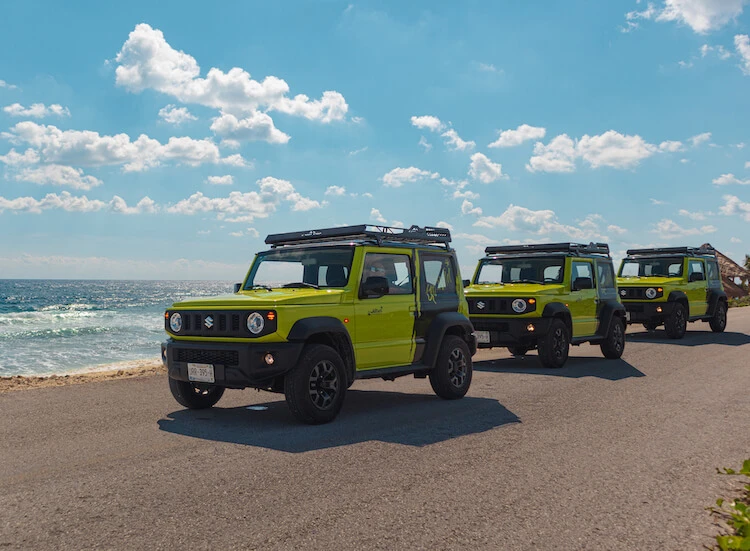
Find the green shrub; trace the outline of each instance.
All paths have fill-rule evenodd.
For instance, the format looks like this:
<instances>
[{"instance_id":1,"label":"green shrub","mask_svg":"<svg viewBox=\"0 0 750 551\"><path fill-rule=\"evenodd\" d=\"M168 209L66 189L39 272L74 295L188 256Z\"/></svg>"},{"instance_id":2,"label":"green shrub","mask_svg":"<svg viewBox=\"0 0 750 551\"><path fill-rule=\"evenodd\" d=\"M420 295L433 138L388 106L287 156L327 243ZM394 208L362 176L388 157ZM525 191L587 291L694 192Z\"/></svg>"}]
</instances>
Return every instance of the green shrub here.
<instances>
[{"instance_id":1,"label":"green shrub","mask_svg":"<svg viewBox=\"0 0 750 551\"><path fill-rule=\"evenodd\" d=\"M744 494L739 498L729 502L721 498L716 501L716 507L709 507L711 514L725 521L729 526L732 533L718 535L716 538L718 547L721 551L732 550L739 550L750 551L750 484L744 484ZM738 471L726 468L722 471L717 469L718 474L735 475L743 475L750 478L750 459L744 461L742 469Z\"/></svg>"},{"instance_id":2,"label":"green shrub","mask_svg":"<svg viewBox=\"0 0 750 551\"><path fill-rule=\"evenodd\" d=\"M745 296L747 297L734 298L728 299L728 307L735 307L750 306L750 296Z\"/></svg>"}]
</instances>

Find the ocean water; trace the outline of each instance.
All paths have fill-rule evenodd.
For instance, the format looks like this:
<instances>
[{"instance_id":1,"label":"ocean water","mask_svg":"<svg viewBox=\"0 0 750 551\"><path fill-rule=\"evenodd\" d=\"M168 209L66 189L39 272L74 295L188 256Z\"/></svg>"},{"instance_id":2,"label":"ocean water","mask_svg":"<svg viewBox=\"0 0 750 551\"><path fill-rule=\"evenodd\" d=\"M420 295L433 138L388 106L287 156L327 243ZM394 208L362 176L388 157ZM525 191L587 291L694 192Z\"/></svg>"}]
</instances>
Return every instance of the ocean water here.
<instances>
[{"instance_id":1,"label":"ocean water","mask_svg":"<svg viewBox=\"0 0 750 551\"><path fill-rule=\"evenodd\" d=\"M103 280L0 280L0 376L62 374L111 368L126 369L147 360L160 361L160 344L166 337L163 324L163 312L175 301L190 297L232 293L233 282L221 281L125 281Z\"/></svg>"}]
</instances>

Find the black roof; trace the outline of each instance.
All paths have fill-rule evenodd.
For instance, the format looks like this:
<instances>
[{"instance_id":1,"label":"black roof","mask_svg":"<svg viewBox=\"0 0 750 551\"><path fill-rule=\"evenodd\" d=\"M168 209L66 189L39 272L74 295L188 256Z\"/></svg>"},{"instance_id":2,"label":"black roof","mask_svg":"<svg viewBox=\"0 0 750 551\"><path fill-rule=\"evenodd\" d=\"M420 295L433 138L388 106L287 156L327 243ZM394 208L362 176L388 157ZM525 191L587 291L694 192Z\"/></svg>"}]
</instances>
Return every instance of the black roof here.
<instances>
[{"instance_id":1,"label":"black roof","mask_svg":"<svg viewBox=\"0 0 750 551\"><path fill-rule=\"evenodd\" d=\"M710 246L704 246L700 247L661 247L653 248L631 249L627 250L627 256L662 256L666 255L689 256L709 256L716 257L716 250Z\"/></svg>"},{"instance_id":2,"label":"black roof","mask_svg":"<svg viewBox=\"0 0 750 551\"><path fill-rule=\"evenodd\" d=\"M384 242L390 242L411 243L425 245L443 245L447 248L451 240L450 229L426 226L422 227L414 225L408 228L399 228L364 224L360 225L328 228L278 234L271 234L266 237L265 242L275 248L279 246L338 241L363 241L374 242L380 245Z\"/></svg>"},{"instance_id":3,"label":"black roof","mask_svg":"<svg viewBox=\"0 0 750 551\"><path fill-rule=\"evenodd\" d=\"M557 243L531 244L500 246L490 246L485 249L486 255L540 254L549 254L553 253L579 256L584 255L603 255L609 257L609 246L605 243L594 243L592 242L588 244L570 243Z\"/></svg>"}]
</instances>

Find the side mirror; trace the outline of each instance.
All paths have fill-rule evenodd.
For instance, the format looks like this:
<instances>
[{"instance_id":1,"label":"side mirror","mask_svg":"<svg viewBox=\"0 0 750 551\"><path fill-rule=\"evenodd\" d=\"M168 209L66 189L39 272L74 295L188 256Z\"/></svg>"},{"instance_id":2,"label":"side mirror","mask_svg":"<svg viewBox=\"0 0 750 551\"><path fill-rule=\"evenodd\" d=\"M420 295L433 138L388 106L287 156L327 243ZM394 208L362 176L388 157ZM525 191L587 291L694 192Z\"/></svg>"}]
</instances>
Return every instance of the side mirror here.
<instances>
[{"instance_id":1,"label":"side mirror","mask_svg":"<svg viewBox=\"0 0 750 551\"><path fill-rule=\"evenodd\" d=\"M242 286L242 283L235 283L234 286L234 292L235 294L239 292Z\"/></svg>"},{"instance_id":2,"label":"side mirror","mask_svg":"<svg viewBox=\"0 0 750 551\"><path fill-rule=\"evenodd\" d=\"M704 274L700 272L694 272L690 274L689 278L689 282L702 281L704 280Z\"/></svg>"},{"instance_id":3,"label":"side mirror","mask_svg":"<svg viewBox=\"0 0 750 551\"><path fill-rule=\"evenodd\" d=\"M577 291L587 289L593 289L593 279L586 277L579 277L574 280L572 288L573 291Z\"/></svg>"},{"instance_id":4,"label":"side mirror","mask_svg":"<svg viewBox=\"0 0 750 551\"><path fill-rule=\"evenodd\" d=\"M469 279L463 279L462 282L464 288L469 286L471 284L471 280Z\"/></svg>"},{"instance_id":5,"label":"side mirror","mask_svg":"<svg viewBox=\"0 0 750 551\"><path fill-rule=\"evenodd\" d=\"M388 294L389 288L388 280L384 277L376 276L369 276L360 287L360 296L363 298L378 298L387 294Z\"/></svg>"}]
</instances>

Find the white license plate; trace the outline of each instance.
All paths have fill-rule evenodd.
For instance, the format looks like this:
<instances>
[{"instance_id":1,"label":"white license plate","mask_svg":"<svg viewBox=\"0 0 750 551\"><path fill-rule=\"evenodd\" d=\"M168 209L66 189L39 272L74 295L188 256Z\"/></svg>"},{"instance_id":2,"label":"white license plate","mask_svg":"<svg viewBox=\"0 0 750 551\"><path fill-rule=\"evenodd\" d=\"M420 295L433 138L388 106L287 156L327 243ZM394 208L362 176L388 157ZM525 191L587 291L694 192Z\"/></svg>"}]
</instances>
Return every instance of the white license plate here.
<instances>
[{"instance_id":1,"label":"white license plate","mask_svg":"<svg viewBox=\"0 0 750 551\"><path fill-rule=\"evenodd\" d=\"M210 364L187 363L188 371L188 377L189 381L213 383L215 382L214 370L214 366Z\"/></svg>"},{"instance_id":2,"label":"white license plate","mask_svg":"<svg viewBox=\"0 0 750 551\"><path fill-rule=\"evenodd\" d=\"M486 343L486 344L490 343L490 332L488 331L475 331L476 338L478 343Z\"/></svg>"},{"instance_id":3,"label":"white license plate","mask_svg":"<svg viewBox=\"0 0 750 551\"><path fill-rule=\"evenodd\" d=\"M629 312L626 312L626 321L629 322L631 321L631 312L627 311Z\"/></svg>"}]
</instances>

